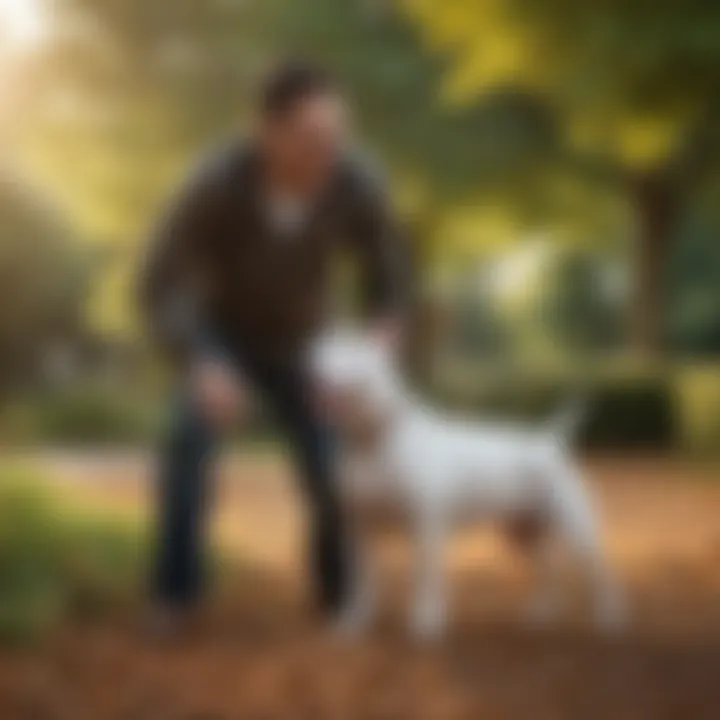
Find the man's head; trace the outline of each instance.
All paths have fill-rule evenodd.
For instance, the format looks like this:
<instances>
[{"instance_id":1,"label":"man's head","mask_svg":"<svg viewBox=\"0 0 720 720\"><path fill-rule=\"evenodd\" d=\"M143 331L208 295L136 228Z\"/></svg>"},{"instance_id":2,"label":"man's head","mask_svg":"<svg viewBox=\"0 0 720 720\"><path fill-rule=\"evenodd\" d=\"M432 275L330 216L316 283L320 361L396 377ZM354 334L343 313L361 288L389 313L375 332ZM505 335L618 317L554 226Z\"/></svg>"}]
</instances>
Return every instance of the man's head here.
<instances>
[{"instance_id":1,"label":"man's head","mask_svg":"<svg viewBox=\"0 0 720 720\"><path fill-rule=\"evenodd\" d=\"M347 123L345 102L333 81L322 69L311 64L302 62L292 62L282 66L269 77L262 91L260 114L260 132L263 145L269 159L274 165L275 169L293 182L310 188L321 185L330 177L346 139Z\"/></svg>"}]
</instances>

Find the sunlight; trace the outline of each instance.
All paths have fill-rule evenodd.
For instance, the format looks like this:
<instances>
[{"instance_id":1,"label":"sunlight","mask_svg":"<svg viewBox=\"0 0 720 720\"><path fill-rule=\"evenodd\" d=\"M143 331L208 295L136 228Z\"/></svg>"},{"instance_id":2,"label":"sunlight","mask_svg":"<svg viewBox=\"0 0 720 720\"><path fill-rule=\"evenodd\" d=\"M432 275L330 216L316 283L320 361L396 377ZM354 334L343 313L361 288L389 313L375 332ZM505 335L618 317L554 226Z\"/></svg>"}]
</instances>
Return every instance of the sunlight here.
<instances>
[{"instance_id":1,"label":"sunlight","mask_svg":"<svg viewBox=\"0 0 720 720\"><path fill-rule=\"evenodd\" d=\"M45 29L44 0L0 0L0 44L18 48L24 48L34 45L41 40Z\"/></svg>"},{"instance_id":2,"label":"sunlight","mask_svg":"<svg viewBox=\"0 0 720 720\"><path fill-rule=\"evenodd\" d=\"M526 239L519 247L502 254L495 263L492 282L495 293L502 299L509 299L517 297L533 289L544 267L555 252L555 246L547 237L542 235Z\"/></svg>"}]
</instances>

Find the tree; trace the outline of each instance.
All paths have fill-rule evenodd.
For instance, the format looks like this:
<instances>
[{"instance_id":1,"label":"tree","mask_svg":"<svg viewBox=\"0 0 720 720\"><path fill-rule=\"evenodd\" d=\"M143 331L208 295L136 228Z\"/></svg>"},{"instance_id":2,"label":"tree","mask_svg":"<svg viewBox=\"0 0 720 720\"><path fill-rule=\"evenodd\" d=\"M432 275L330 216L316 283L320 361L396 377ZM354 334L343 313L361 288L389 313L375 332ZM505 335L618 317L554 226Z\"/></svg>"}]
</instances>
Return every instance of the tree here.
<instances>
[{"instance_id":1,"label":"tree","mask_svg":"<svg viewBox=\"0 0 720 720\"><path fill-rule=\"evenodd\" d=\"M275 3L279 46L323 61L346 88L356 107L361 132L391 171L402 209L412 225L414 248L422 270L437 270L446 265L466 267L468 252L477 255L479 242L506 243L508 236L490 238L468 227L456 234L458 216L468 217L468 209L495 217L499 207L523 221L546 211L546 203L530 201L541 197L547 185L546 168L557 147L557 125L551 108L525 93L504 89L458 108L443 103L439 94L446 63L427 49L410 21L393 3L375 0L308 0L302 4L281 0ZM517 196L523 196L522 213L518 212ZM463 236L468 233L475 235L469 244Z\"/></svg>"},{"instance_id":2,"label":"tree","mask_svg":"<svg viewBox=\"0 0 720 720\"><path fill-rule=\"evenodd\" d=\"M717 188L715 193L708 193L697 201L681 226L681 239L674 251L671 263L670 280L670 294L673 301L670 319L670 330L672 343L682 352L702 357L712 357L720 354L720 244L717 237L720 220L717 209Z\"/></svg>"},{"instance_id":3,"label":"tree","mask_svg":"<svg viewBox=\"0 0 720 720\"><path fill-rule=\"evenodd\" d=\"M443 95L448 102L462 105L500 87L522 87L545 98L554 107L567 139L560 155L568 167L611 183L628 197L635 216L635 295L631 314L635 349L647 356L657 355L662 348L667 266L677 234L676 230L691 195L718 168L720 115L716 91L720 78L720 6L696 0L673 0L660 4L639 0L605 0L588 4L567 0L447 0L441 5L430 0L400 0L407 12L418 21L427 44L450 62Z\"/></svg>"},{"instance_id":4,"label":"tree","mask_svg":"<svg viewBox=\"0 0 720 720\"><path fill-rule=\"evenodd\" d=\"M263 29L265 3L179 0L64 0L53 5L53 21L45 41L37 49L34 65L23 75L23 103L16 111L17 140L10 148L21 156L22 164L57 196L84 238L99 247L105 261L93 285L91 315L96 331L118 337L131 337L133 328L130 298L139 257L155 217L198 154L247 121L246 100L273 46Z\"/></svg>"},{"instance_id":5,"label":"tree","mask_svg":"<svg viewBox=\"0 0 720 720\"><path fill-rule=\"evenodd\" d=\"M558 256L550 272L550 280L543 294L541 305L541 317L549 332L550 337L565 350L588 354L615 348L623 336L621 314L608 282L613 268L608 264L607 259L596 255L574 251L565 251Z\"/></svg>"},{"instance_id":6,"label":"tree","mask_svg":"<svg viewBox=\"0 0 720 720\"><path fill-rule=\"evenodd\" d=\"M85 261L77 250L65 224L52 209L38 199L37 191L20 185L17 179L4 174L0 179L0 283L3 289L3 302L0 308L0 346L3 350L0 360L0 390L5 391L20 381L32 378L39 370L44 356L55 344L73 340L82 323L85 280Z\"/></svg>"},{"instance_id":7,"label":"tree","mask_svg":"<svg viewBox=\"0 0 720 720\"><path fill-rule=\"evenodd\" d=\"M437 91L442 75L443 65L424 48L408 19L389 4L356 0L261 1L129 0L67 0L59 5L55 31L39 59L32 104L23 114L34 119L26 128L28 155L38 160L33 164L69 207L84 233L107 248L111 261L99 280L93 305L98 327L113 332L124 329L129 288L127 281L137 260L138 247L169 188L178 182L193 155L246 122L255 84L273 58L305 53L327 63L355 100L363 131L388 165L409 201L426 266L437 257L435 226L450 207L471 199L479 190L488 198L514 191L522 166L524 187L530 185L528 167L540 167L553 142L554 122L544 107L517 93L504 93L462 111L441 105Z\"/></svg>"}]
</instances>

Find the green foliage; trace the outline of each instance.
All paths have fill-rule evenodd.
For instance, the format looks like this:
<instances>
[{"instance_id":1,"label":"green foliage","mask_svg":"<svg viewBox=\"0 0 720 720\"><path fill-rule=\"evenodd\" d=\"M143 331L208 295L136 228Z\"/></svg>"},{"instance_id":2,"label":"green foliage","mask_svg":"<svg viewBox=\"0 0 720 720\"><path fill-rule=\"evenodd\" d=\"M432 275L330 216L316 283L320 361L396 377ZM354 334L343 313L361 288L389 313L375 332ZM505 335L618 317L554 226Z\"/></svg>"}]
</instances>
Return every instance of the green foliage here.
<instances>
[{"instance_id":1,"label":"green foliage","mask_svg":"<svg viewBox=\"0 0 720 720\"><path fill-rule=\"evenodd\" d=\"M499 85L531 88L550 98L570 122L581 120L595 124L596 151L629 150L618 159L657 163L680 148L671 141L683 136L673 131L693 124L692 119L708 120L707 110L714 111L720 54L720 14L716 5L673 0L663 3L661 8L644 0L622 0L593 4L591 9L571 0L449 0L439 6L431 0L401 0L400 4L418 21L430 46L448 57L450 96L456 100L472 98ZM636 132L635 121L641 120L643 132ZM626 147L622 136L634 140Z\"/></svg>"},{"instance_id":2,"label":"green foliage","mask_svg":"<svg viewBox=\"0 0 720 720\"><path fill-rule=\"evenodd\" d=\"M40 370L40 360L53 342L60 342L73 336L81 325L86 269L82 256L59 217L40 201L30 188L20 186L16 178L0 174L0 300L0 393L16 382L35 378Z\"/></svg>"},{"instance_id":3,"label":"green foliage","mask_svg":"<svg viewBox=\"0 0 720 720\"><path fill-rule=\"evenodd\" d=\"M88 384L49 392L6 407L0 414L0 427L6 440L19 444L47 443L51 445L64 444L100 444L125 444L148 440L155 436L159 427L159 419L152 409L152 403L122 391L122 389L104 384Z\"/></svg>"},{"instance_id":4,"label":"green foliage","mask_svg":"<svg viewBox=\"0 0 720 720\"><path fill-rule=\"evenodd\" d=\"M118 388L89 386L74 389L49 395L37 409L39 420L39 434L48 441L63 443L119 443L135 441L150 437L157 421L149 410L147 404L125 394Z\"/></svg>"},{"instance_id":5,"label":"green foliage","mask_svg":"<svg viewBox=\"0 0 720 720\"><path fill-rule=\"evenodd\" d=\"M13 403L6 403L0 410L0 437L5 445L17 447L49 446L55 447L142 446L153 445L161 437L170 418L171 408L167 406L169 401L151 395L125 392L116 384L90 383L69 386L64 389L37 394ZM239 428L234 439L243 447L260 447L276 440L276 423L271 410L261 403L249 421Z\"/></svg>"},{"instance_id":6,"label":"green foliage","mask_svg":"<svg viewBox=\"0 0 720 720\"><path fill-rule=\"evenodd\" d=\"M88 318L94 332L134 342L130 289L145 236L165 200L202 148L248 125L256 83L272 60L297 53L317 57L333 71L354 101L361 131L389 167L404 208L410 209L422 273L472 264L483 248L509 244L531 227L561 231L576 245L609 247L630 256L629 236L645 226L647 238L636 237L635 251L644 243L658 248L660 259L645 291L638 271L631 304L649 308L645 344L653 344L658 315L674 349L716 355L720 336L718 281L713 251L719 223L716 216L676 233L676 222L717 169L718 10L707 3L624 1L594 3L591 9L569 0L242 0L69 0L56 4L57 28L38 49L23 105L7 110L24 129L23 160L61 200L76 228L99 245L104 263L93 272ZM49 337L48 310L77 309L76 292L85 285L68 268L63 243L18 242L7 221L0 233L0 278L5 300L0 316L0 382L7 362L22 370L35 364L38 346ZM594 271L589 264L568 266L558 277L543 318L516 323L519 335L586 352L641 331L587 292ZM132 411L114 409L102 399L55 398L39 431L59 440L87 437L134 437ZM473 346L505 348L506 338L497 335L494 316L469 307L464 318ZM662 262L671 237L680 241L670 263ZM8 247L21 258L4 266ZM0 218L7 216L0 197Z\"/></svg>"},{"instance_id":7,"label":"green foliage","mask_svg":"<svg viewBox=\"0 0 720 720\"><path fill-rule=\"evenodd\" d=\"M667 332L672 348L684 357L705 358L716 357L720 352L720 226L717 210L713 207L717 198L712 198L706 205L695 208L680 228L680 240L671 259L669 271L669 304L671 309L667 323Z\"/></svg>"},{"instance_id":8,"label":"green foliage","mask_svg":"<svg viewBox=\"0 0 720 720\"><path fill-rule=\"evenodd\" d=\"M663 331L667 316L665 282L669 250L677 240L677 226L687 208L688 199L720 171L720 136L717 132L720 111L715 90L720 80L720 5L672 0L659 4L636 0L593 3L591 9L573 0L448 0L440 6L430 0L402 0L401 5L418 21L429 46L448 60L446 96L459 104L476 102L501 88L521 88L538 94L554 109L559 141L554 149L559 167L579 179L614 188L635 215L636 284L631 311L631 339L637 352L645 356L656 356L665 349ZM522 207L532 193L516 197Z\"/></svg>"},{"instance_id":9,"label":"green foliage","mask_svg":"<svg viewBox=\"0 0 720 720\"><path fill-rule=\"evenodd\" d=\"M607 283L607 263L602 256L578 252L562 254L551 270L548 289L544 294L540 314L554 342L567 352L589 353L606 351L620 347L623 336L623 326L621 309L616 299L609 297L603 285Z\"/></svg>"},{"instance_id":10,"label":"green foliage","mask_svg":"<svg viewBox=\"0 0 720 720\"><path fill-rule=\"evenodd\" d=\"M612 374L580 379L576 374L567 373L529 374L521 375L517 373L495 374L486 373L483 379L469 387L469 382L453 386L449 382L438 394L440 402L478 417L504 418L537 422L548 420L571 399L579 397L587 404L587 417L578 433L578 445L588 450L621 452L652 451L671 451L682 448L681 415L677 412L673 379L662 375Z\"/></svg>"},{"instance_id":11,"label":"green foliage","mask_svg":"<svg viewBox=\"0 0 720 720\"><path fill-rule=\"evenodd\" d=\"M668 380L656 379L632 384L626 383L610 384L596 389L591 396L591 409L587 426L580 434L580 445L592 450L607 450L611 448L621 451L667 452L679 449L681 440L680 419L676 411L672 385Z\"/></svg>"},{"instance_id":12,"label":"green foliage","mask_svg":"<svg viewBox=\"0 0 720 720\"><path fill-rule=\"evenodd\" d=\"M304 3L280 2L276 5L275 28L282 45L321 59L333 70L354 101L361 129L398 177L427 190L432 200L454 205L479 191L495 198L528 191L557 145L556 126L550 107L523 92L501 91L459 110L443 104L439 93L446 64L442 58L428 52L409 21L391 2L359 2L355 0L309 0Z\"/></svg>"},{"instance_id":13,"label":"green foliage","mask_svg":"<svg viewBox=\"0 0 720 720\"><path fill-rule=\"evenodd\" d=\"M696 456L717 457L720 450L720 373L715 366L709 365L689 366L679 373L677 394L679 408L682 418L682 428L683 446L692 454Z\"/></svg>"},{"instance_id":14,"label":"green foliage","mask_svg":"<svg viewBox=\"0 0 720 720\"><path fill-rule=\"evenodd\" d=\"M555 371L505 370L460 370L456 367L434 383L433 394L440 405L477 417L504 418L536 422L548 419L573 397L582 397L587 405L587 418L578 434L578 446L587 450L616 453L631 452L679 452L694 457L718 458L720 451L720 367L709 364L680 365L672 369L652 373L620 368L589 369L585 367Z\"/></svg>"},{"instance_id":15,"label":"green foliage","mask_svg":"<svg viewBox=\"0 0 720 720\"><path fill-rule=\"evenodd\" d=\"M117 521L94 519L62 511L36 478L24 471L3 466L0 470L0 642L21 642L37 639L68 618L84 617L128 602L135 594L140 573L143 542L137 530Z\"/></svg>"}]
</instances>

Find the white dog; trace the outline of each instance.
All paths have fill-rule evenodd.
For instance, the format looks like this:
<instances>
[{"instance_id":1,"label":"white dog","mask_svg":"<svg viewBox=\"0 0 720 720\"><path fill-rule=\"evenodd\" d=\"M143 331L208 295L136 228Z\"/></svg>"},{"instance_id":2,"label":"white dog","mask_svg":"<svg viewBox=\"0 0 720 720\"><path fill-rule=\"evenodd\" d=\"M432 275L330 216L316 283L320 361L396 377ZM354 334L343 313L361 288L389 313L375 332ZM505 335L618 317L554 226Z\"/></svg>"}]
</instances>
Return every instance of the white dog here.
<instances>
[{"instance_id":1,"label":"white dog","mask_svg":"<svg viewBox=\"0 0 720 720\"><path fill-rule=\"evenodd\" d=\"M392 351L358 331L337 328L321 337L313 347L311 363L333 419L338 426L343 446L340 477L344 497L354 509L394 513L407 519L414 537L417 562L417 575L410 620L412 632L427 638L441 634L445 623L446 607L443 562L444 539L453 526L461 522L500 521L535 558L541 571L541 581L530 608L532 617L547 620L557 612L559 599L556 573L551 571L553 540L561 540L586 577L598 624L614 628L623 618L622 603L604 558L591 505L568 451L572 432L579 419L577 409L565 412L546 427L531 429L449 419L413 398L404 386L394 364ZM372 619L374 598L369 557L358 563L357 581L341 621L343 631L358 632Z\"/></svg>"}]
</instances>

